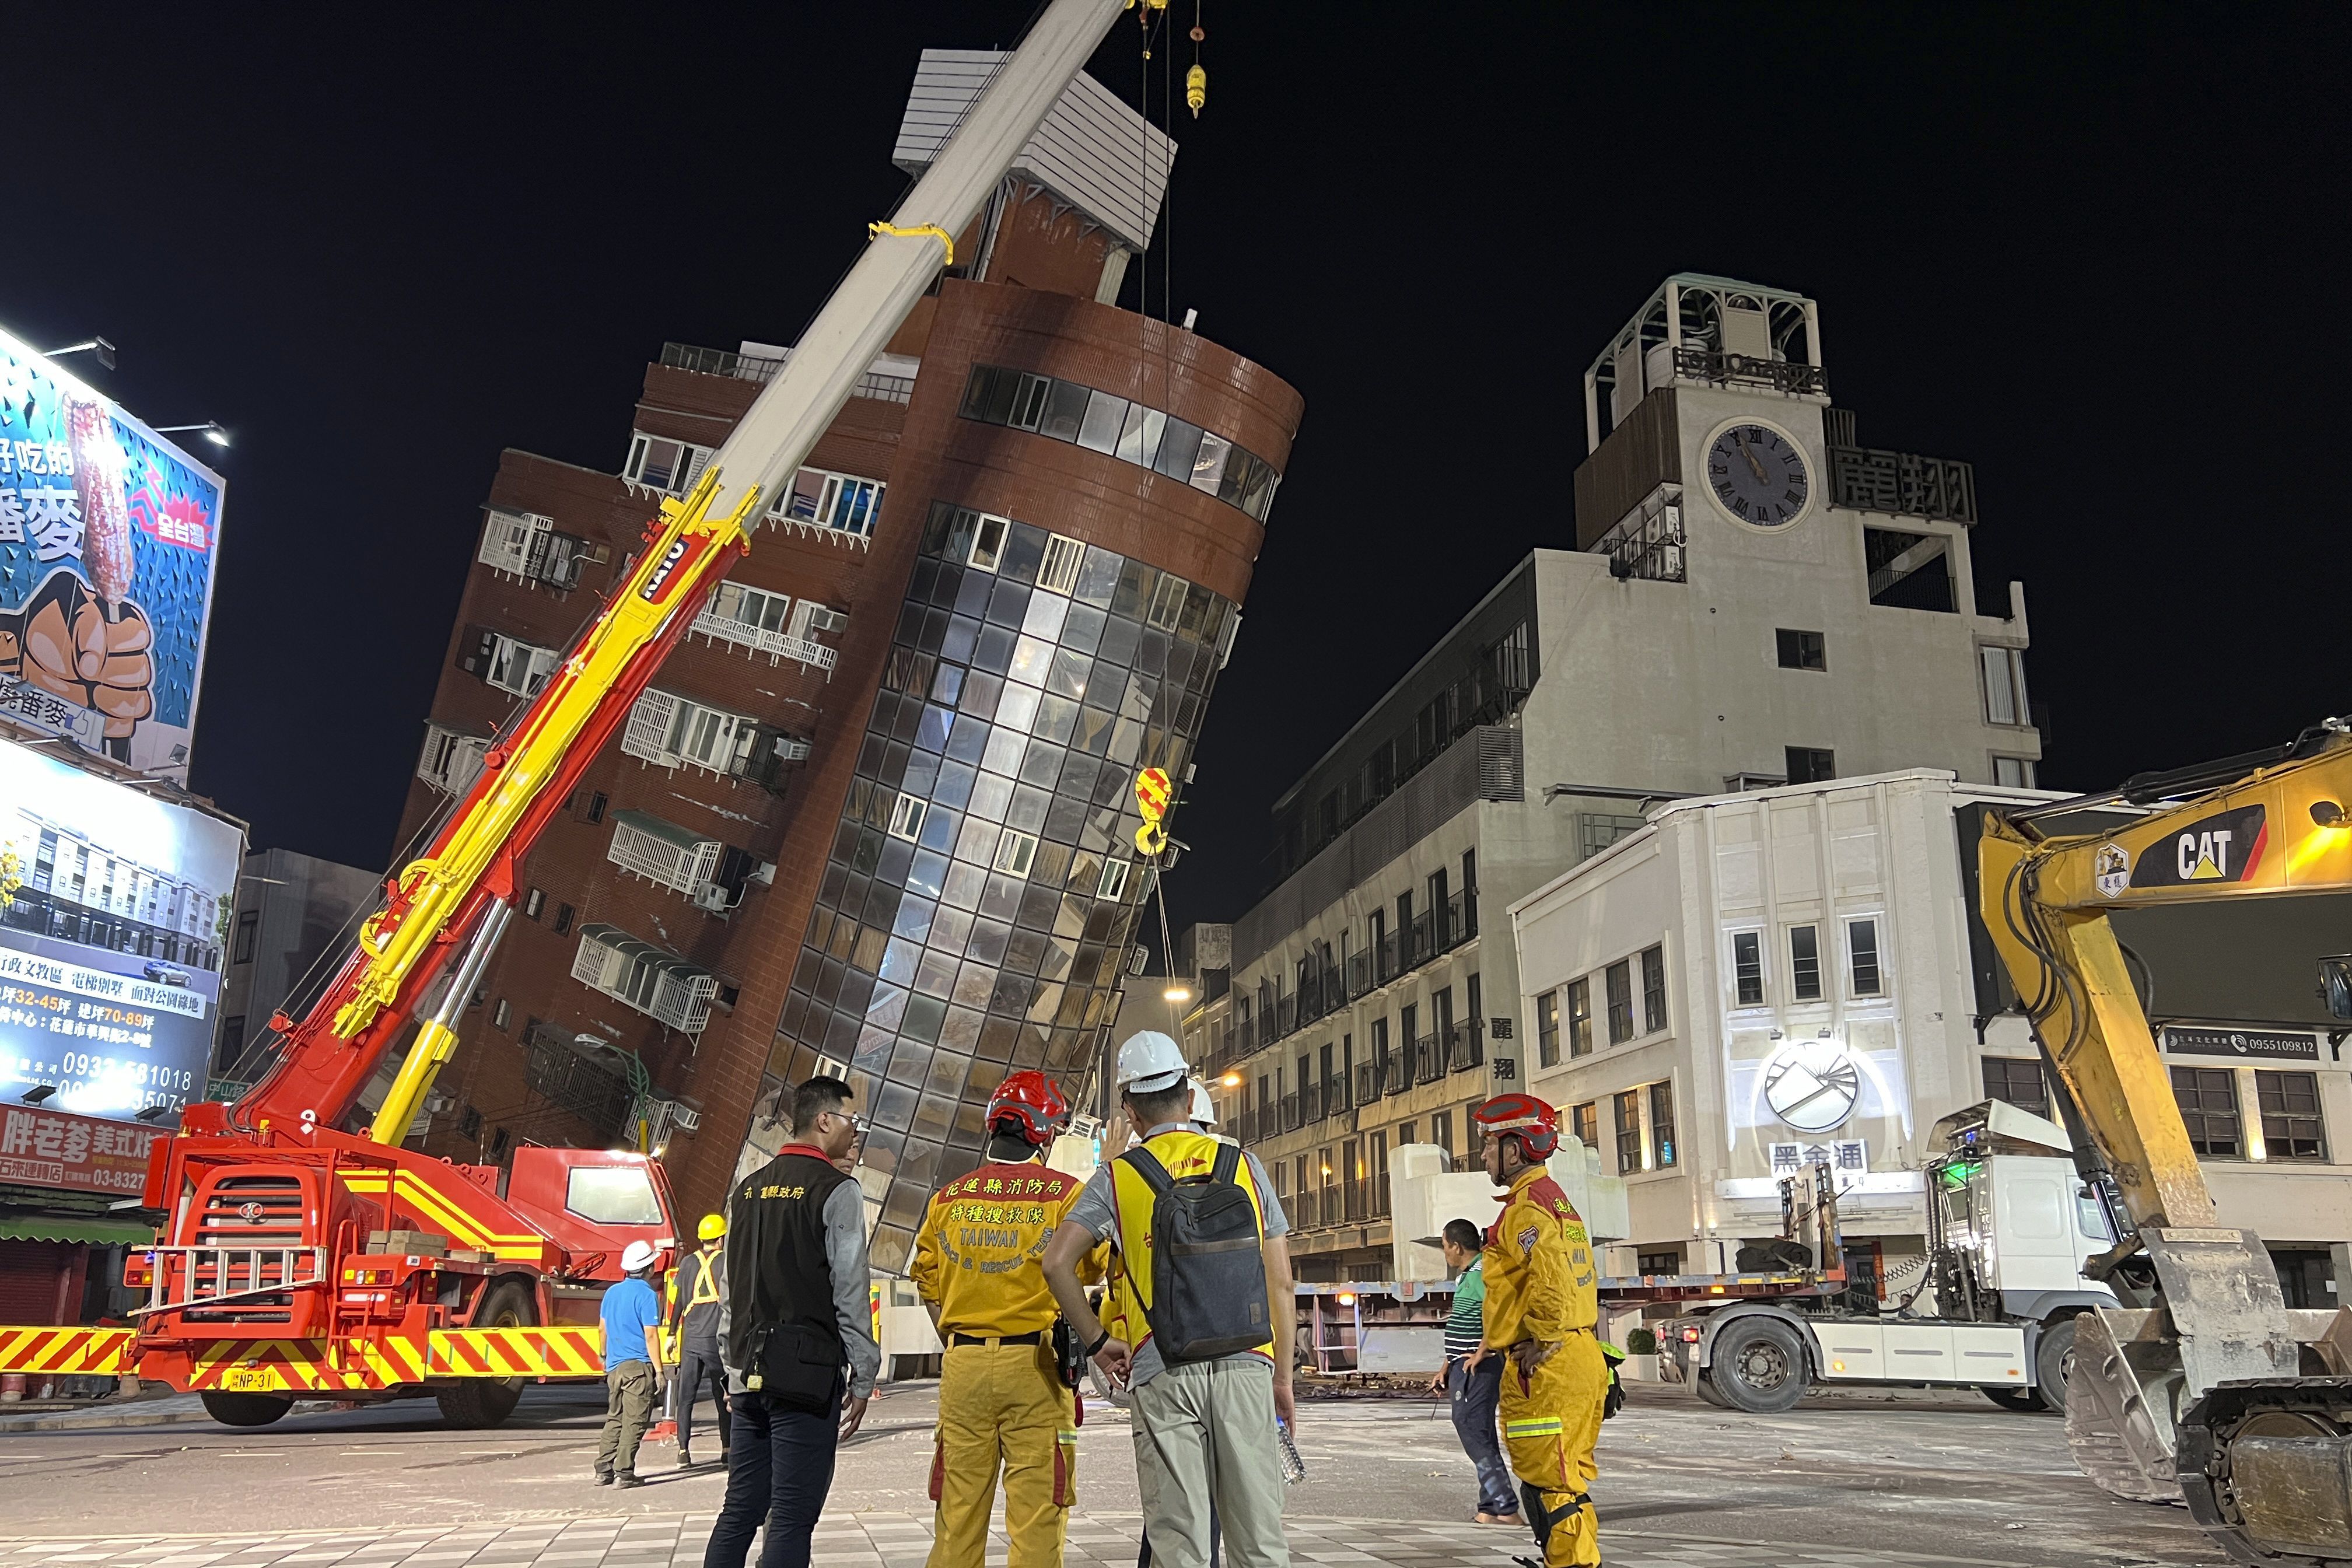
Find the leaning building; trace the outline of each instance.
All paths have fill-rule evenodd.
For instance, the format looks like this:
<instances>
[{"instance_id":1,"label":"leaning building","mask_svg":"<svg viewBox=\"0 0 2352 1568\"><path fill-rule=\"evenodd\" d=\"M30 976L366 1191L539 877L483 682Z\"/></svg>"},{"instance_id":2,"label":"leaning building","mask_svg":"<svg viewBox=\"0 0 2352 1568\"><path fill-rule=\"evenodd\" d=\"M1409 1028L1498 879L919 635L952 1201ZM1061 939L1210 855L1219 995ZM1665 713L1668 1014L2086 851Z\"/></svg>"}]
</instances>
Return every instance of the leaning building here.
<instances>
[{"instance_id":1,"label":"leaning building","mask_svg":"<svg viewBox=\"0 0 2352 1568\"><path fill-rule=\"evenodd\" d=\"M1303 405L1287 384L1224 347L1115 305L1129 260L1150 244L1174 145L1097 83L1079 78L954 250L958 263L899 328L716 595L530 857L514 921L461 1026L469 1042L440 1079L421 1146L465 1161L499 1163L517 1142L635 1142L662 1151L688 1214L718 1205L741 1159L780 1142L779 1096L812 1072L845 1073L873 1124L862 1156L877 1268L900 1268L929 1194L978 1162L986 1096L1008 1070L1041 1067L1082 1080L1114 1016L1148 871L1133 860L1133 774L1156 764L1181 780L1227 652ZM666 345L604 472L509 450L493 484L403 826L411 842L478 770L487 741L540 686L635 549L659 498L683 492L792 349L748 342L732 353ZM999 57L988 52L926 52L895 153L910 174L924 167Z\"/></svg>"}]
</instances>

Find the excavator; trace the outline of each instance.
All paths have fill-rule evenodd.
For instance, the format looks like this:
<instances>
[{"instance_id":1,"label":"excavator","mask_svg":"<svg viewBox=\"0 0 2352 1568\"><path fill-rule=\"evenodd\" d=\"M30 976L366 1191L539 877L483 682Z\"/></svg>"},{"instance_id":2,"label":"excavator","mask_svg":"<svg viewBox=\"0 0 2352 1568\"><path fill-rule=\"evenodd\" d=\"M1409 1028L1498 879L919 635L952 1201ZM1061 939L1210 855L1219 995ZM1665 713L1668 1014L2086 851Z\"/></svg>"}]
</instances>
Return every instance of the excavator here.
<instances>
[{"instance_id":1,"label":"excavator","mask_svg":"<svg viewBox=\"0 0 2352 1568\"><path fill-rule=\"evenodd\" d=\"M1978 855L1983 921L2063 1094L2079 1173L2113 1207L2117 1244L2084 1270L2114 1285L2122 1306L2081 1314L2065 1383L2068 1442L2083 1472L2116 1497L2180 1501L2235 1562L2302 1567L2352 1564L2352 1309L2291 1309L2258 1234L2221 1223L2152 1032L2143 989L2149 975L2116 927L2131 911L2352 892L2352 721L2331 718L2273 750L2131 780L2116 792L2008 811L1989 819ZM2352 954L2328 955L2316 951L2317 989L2328 1017L2352 1022ZM2111 831L2063 832L2104 806ZM2323 922L2339 907L2315 901L2305 911Z\"/></svg>"},{"instance_id":2,"label":"excavator","mask_svg":"<svg viewBox=\"0 0 2352 1568\"><path fill-rule=\"evenodd\" d=\"M269 1069L234 1102L194 1104L152 1152L142 1203L163 1217L156 1245L132 1253L124 1283L147 1294L134 1329L0 1327L0 1373L135 1374L201 1395L214 1418L241 1427L276 1421L301 1396L354 1403L431 1394L453 1425L492 1426L512 1412L528 1380L602 1375L596 1303L632 1239L672 1251L677 1232L663 1168L640 1153L524 1147L507 1172L427 1157L401 1146L417 1109L457 1045L456 1026L510 918L521 862L596 753L612 736L900 322L953 258L954 245L1129 0L1053 0L973 103L948 142L820 309L792 355L682 499L664 501L616 584L549 681L489 744L479 773L360 930L357 942L300 1018L272 1017L277 1050ZM398 1072L372 1119L361 1097L404 1039ZM1141 0L1147 22L1167 0Z\"/></svg>"}]
</instances>

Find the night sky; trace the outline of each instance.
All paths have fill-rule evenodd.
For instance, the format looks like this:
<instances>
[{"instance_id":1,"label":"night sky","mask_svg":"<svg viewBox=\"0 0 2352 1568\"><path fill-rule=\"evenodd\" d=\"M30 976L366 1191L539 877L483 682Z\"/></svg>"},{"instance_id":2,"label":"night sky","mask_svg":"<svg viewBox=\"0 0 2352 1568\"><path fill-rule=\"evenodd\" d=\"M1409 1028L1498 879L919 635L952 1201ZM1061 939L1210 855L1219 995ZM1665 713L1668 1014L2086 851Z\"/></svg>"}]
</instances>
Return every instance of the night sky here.
<instances>
[{"instance_id":1,"label":"night sky","mask_svg":"<svg viewBox=\"0 0 2352 1568\"><path fill-rule=\"evenodd\" d=\"M1270 802L1530 547L1573 545L1570 473L1583 456L1580 371L1664 275L1707 271L1806 292L1821 301L1830 384L1867 445L1973 460L1982 521L1973 538L1980 601L2027 583L2034 698L2049 707L2044 784L2079 788L2272 742L2344 709L2347 301L2343 7L1948 9L1272 5L1207 6L1208 112L1174 127L1181 147L1148 301L1291 380L1307 410L1177 832L1197 848L1170 885L1176 920L1232 918L1261 888ZM38 346L102 333L121 347L119 372L68 362L150 421L230 426L224 554L192 781L273 845L373 867L384 862L500 447L616 469L645 363L664 342L790 342L906 184L887 157L919 48L1011 44L1028 5L963 1L727 12L546 7L325 14L209 7L12 15L0 63L8 222L0 320ZM1133 102L1144 72L1129 22L1096 56L1095 74Z\"/></svg>"}]
</instances>

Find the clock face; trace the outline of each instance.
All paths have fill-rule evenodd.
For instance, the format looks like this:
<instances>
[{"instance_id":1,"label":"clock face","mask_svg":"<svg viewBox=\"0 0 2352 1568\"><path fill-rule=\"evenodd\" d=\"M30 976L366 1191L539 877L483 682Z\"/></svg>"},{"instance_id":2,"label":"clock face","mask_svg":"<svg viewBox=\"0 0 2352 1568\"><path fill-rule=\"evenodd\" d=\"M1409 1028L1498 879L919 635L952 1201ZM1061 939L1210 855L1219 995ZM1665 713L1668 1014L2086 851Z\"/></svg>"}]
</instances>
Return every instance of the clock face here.
<instances>
[{"instance_id":1,"label":"clock face","mask_svg":"<svg viewBox=\"0 0 2352 1568\"><path fill-rule=\"evenodd\" d=\"M1829 1041L1798 1042L1783 1048L1766 1069L1763 1093L1768 1105L1783 1124L1799 1131L1823 1132L1842 1125L1852 1112L1859 1092L1859 1069L1844 1044Z\"/></svg>"},{"instance_id":2,"label":"clock face","mask_svg":"<svg viewBox=\"0 0 2352 1568\"><path fill-rule=\"evenodd\" d=\"M1734 519L1759 526L1776 529L1793 521L1807 509L1810 498L1810 474L1800 447L1782 432L1759 423L1729 426L1715 437L1706 452L1707 483L1717 501Z\"/></svg>"}]
</instances>

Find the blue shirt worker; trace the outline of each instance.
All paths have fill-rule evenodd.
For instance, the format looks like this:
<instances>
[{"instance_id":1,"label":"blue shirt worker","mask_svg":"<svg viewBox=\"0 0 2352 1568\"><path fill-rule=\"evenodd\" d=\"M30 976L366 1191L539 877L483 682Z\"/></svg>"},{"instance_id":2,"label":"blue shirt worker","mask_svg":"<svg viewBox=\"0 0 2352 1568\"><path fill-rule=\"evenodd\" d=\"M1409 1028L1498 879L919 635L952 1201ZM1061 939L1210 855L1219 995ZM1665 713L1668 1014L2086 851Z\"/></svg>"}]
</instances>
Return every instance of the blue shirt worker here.
<instances>
[{"instance_id":1,"label":"blue shirt worker","mask_svg":"<svg viewBox=\"0 0 2352 1568\"><path fill-rule=\"evenodd\" d=\"M595 1482L633 1489L643 1484L634 1467L658 1392L658 1375L649 1347L649 1337L659 1330L661 1303L647 1278L656 1259L656 1248L642 1239L629 1242L622 1254L625 1279L606 1290L600 1308L609 1404L594 1466Z\"/></svg>"}]
</instances>

